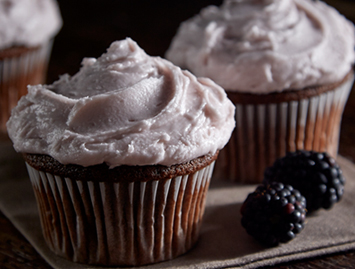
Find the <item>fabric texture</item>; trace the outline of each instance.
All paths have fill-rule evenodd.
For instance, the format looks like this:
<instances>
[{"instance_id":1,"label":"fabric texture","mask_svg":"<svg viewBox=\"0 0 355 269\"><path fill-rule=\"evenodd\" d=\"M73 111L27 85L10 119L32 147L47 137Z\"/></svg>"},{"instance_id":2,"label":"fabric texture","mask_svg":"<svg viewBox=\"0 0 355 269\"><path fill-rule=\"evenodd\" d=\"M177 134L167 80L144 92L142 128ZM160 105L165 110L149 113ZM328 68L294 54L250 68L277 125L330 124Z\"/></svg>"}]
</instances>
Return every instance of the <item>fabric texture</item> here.
<instances>
[{"instance_id":1,"label":"fabric texture","mask_svg":"<svg viewBox=\"0 0 355 269\"><path fill-rule=\"evenodd\" d=\"M347 180L343 199L329 211L321 210L307 217L305 229L293 240L288 243L272 248L263 247L245 232L240 223L241 216L239 210L248 193L253 191L256 185L237 185L233 183L212 180L207 197L206 209L199 239L196 245L188 253L169 261L143 267L147 269L154 268L219 268L223 267L238 268L255 268L290 261L343 251L355 248L355 180L355 164L340 156L337 160L342 169ZM10 220L15 226L28 240L45 260L54 268L102 268L98 267L76 264L56 256L48 248L43 238L39 218L36 202L23 160L20 154L15 153L10 142L0 142L0 209Z\"/></svg>"}]
</instances>

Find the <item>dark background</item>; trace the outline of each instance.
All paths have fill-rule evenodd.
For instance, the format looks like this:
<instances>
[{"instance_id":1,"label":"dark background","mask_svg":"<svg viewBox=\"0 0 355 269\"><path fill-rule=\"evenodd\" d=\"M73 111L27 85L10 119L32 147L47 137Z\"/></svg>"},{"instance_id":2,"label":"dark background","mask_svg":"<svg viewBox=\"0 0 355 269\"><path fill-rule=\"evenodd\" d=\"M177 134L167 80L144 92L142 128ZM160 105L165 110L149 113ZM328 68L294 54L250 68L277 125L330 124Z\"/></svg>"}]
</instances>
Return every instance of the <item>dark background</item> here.
<instances>
[{"instance_id":1,"label":"dark background","mask_svg":"<svg viewBox=\"0 0 355 269\"><path fill-rule=\"evenodd\" d=\"M83 57L99 57L109 46L114 41L124 39L128 37L132 38L142 48L150 55L155 56L163 56L169 45L180 23L185 20L198 13L202 7L213 4L220 5L223 0L207 0L177 1L173 0L149 1L127 0L123 1L117 0L58 0L60 7L64 23L62 29L56 37L54 45L48 73L48 84L58 79L58 75L65 73L74 74L79 70L81 61Z\"/></svg>"}]
</instances>

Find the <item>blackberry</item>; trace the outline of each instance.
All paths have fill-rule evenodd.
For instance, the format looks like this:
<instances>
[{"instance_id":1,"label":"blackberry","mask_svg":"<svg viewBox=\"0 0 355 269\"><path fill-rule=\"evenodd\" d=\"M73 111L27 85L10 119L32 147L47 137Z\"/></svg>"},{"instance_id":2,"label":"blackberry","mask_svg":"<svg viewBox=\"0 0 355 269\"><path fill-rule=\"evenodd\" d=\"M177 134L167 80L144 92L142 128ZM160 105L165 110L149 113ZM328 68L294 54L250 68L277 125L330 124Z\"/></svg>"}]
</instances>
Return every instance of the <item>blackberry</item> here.
<instances>
[{"instance_id":1,"label":"blackberry","mask_svg":"<svg viewBox=\"0 0 355 269\"><path fill-rule=\"evenodd\" d=\"M339 166L332 157L325 153L311 151L299 150L298 151L289 153L284 157L277 159L273 165L265 170L264 177L264 183L266 184L275 181L291 185L296 189L298 189L307 201L307 209L308 213L312 212L321 208L329 209L342 198L344 191L344 187L345 179Z\"/></svg>"},{"instance_id":2,"label":"blackberry","mask_svg":"<svg viewBox=\"0 0 355 269\"><path fill-rule=\"evenodd\" d=\"M302 196L300 192L289 185L285 185L278 182L273 182L266 185L259 185L253 193L250 193L244 202L241 208L242 219L241 220L242 225L248 233L266 246L275 246L280 243L285 243L293 239L304 227L306 212L305 207L306 203L306 199Z\"/></svg>"}]
</instances>

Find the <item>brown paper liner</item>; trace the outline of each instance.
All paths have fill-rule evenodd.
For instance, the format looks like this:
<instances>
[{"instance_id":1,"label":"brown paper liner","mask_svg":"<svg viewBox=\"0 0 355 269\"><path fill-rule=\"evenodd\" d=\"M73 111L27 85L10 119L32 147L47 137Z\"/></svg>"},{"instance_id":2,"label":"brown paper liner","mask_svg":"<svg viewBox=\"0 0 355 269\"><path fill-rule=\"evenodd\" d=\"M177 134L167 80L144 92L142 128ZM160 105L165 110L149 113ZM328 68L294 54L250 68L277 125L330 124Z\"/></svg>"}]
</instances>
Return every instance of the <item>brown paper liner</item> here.
<instances>
[{"instance_id":1,"label":"brown paper liner","mask_svg":"<svg viewBox=\"0 0 355 269\"><path fill-rule=\"evenodd\" d=\"M197 240L204 212L206 196L215 161L192 174L159 180L127 182L108 182L73 180L37 170L26 163L38 205L39 209L44 238L52 251L61 256L72 261L86 264L132 266L148 264L171 259L184 253L192 247Z\"/></svg>"},{"instance_id":2,"label":"brown paper liner","mask_svg":"<svg viewBox=\"0 0 355 269\"><path fill-rule=\"evenodd\" d=\"M36 48L15 48L6 50L6 52L1 53L0 62L0 136L3 137L7 134L6 127L6 123L10 116L12 108L15 107L21 96L27 94L27 85L33 85L45 83L47 68L53 41L48 42L48 43Z\"/></svg>"},{"instance_id":3,"label":"brown paper liner","mask_svg":"<svg viewBox=\"0 0 355 269\"><path fill-rule=\"evenodd\" d=\"M284 156L286 152L304 149L322 152L327 152L335 158L337 155L341 120L343 111L354 80L353 71L342 82L330 89L323 87L316 89L305 89L304 92L300 91L300 99L297 100L296 90L286 97L287 101L282 101L279 94L271 94L276 98L266 97L274 102L267 103L259 94L254 100L250 101L252 96L248 94L242 96L230 94L229 96L236 107L235 117L236 121L236 127L228 144L220 153L215 169L214 178L246 184L258 183L262 182L264 170L278 158ZM250 103L244 103L247 99Z\"/></svg>"}]
</instances>

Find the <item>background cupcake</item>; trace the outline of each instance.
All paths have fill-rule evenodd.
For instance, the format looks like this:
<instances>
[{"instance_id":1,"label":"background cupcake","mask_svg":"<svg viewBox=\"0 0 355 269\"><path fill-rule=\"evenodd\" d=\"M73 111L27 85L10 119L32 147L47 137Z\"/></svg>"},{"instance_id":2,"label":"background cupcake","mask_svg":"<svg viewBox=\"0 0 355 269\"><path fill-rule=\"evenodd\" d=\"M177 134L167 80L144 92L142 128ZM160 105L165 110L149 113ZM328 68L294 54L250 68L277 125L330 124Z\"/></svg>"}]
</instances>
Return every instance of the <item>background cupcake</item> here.
<instances>
[{"instance_id":1,"label":"background cupcake","mask_svg":"<svg viewBox=\"0 0 355 269\"><path fill-rule=\"evenodd\" d=\"M47 66L52 46L53 38L59 30L62 24L59 9L55 0L5 0L0 2L0 136L6 136L6 123L10 115L11 109L14 107L21 96L27 93L27 85L44 83L46 76Z\"/></svg>"},{"instance_id":2,"label":"background cupcake","mask_svg":"<svg viewBox=\"0 0 355 269\"><path fill-rule=\"evenodd\" d=\"M269 166L276 158L296 149L303 149L329 152L334 158L337 154L340 124L343 109L353 82L354 44L354 26L335 10L321 1L297 0L229 1L224 2L221 7L211 6L204 9L196 16L182 23L166 54L167 58L176 64L191 71L196 75L210 77L227 91L228 96L236 106L236 128L228 145L221 153L216 168L216 177L225 178L239 182L252 183L261 181L265 167Z\"/></svg>"},{"instance_id":3,"label":"background cupcake","mask_svg":"<svg viewBox=\"0 0 355 269\"><path fill-rule=\"evenodd\" d=\"M227 142L234 127L234 108L222 88L208 79L200 79L159 57L150 57L130 38L112 43L106 54L98 58L86 58L80 71L72 77L65 75L51 85L30 86L27 93L13 110L7 125L9 134L16 150L23 153L39 207L44 236L50 248L59 255L76 262L106 265L139 265L152 263L173 258L189 250L196 242L204 211L205 199L214 164L220 150Z\"/></svg>"}]
</instances>

